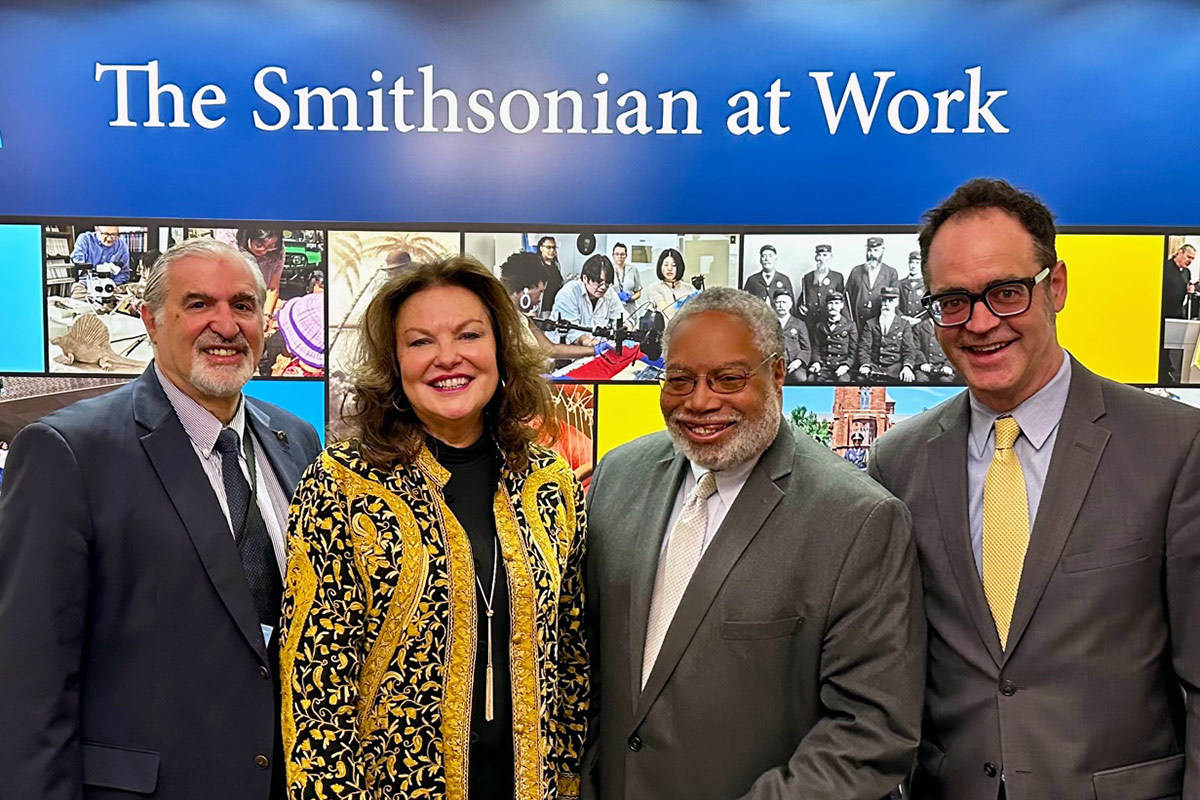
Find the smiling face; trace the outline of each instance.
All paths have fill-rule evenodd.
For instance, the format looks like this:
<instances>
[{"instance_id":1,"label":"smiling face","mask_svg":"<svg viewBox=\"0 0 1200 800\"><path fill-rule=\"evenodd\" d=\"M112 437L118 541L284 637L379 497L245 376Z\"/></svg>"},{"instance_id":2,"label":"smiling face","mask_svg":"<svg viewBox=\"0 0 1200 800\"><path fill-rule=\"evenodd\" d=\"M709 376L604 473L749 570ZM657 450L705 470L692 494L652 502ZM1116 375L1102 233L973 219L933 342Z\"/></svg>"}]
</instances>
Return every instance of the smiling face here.
<instances>
[{"instance_id":1,"label":"smiling face","mask_svg":"<svg viewBox=\"0 0 1200 800\"><path fill-rule=\"evenodd\" d=\"M234 411L242 388L252 375L262 355L264 322L262 309L257 300L257 287L250 265L243 261L195 255L182 258L170 266L166 274L166 297L162 310L156 316L143 306L142 317L154 346L156 363L166 377L190 397L222 419L231 403Z\"/></svg>"},{"instance_id":2,"label":"smiling face","mask_svg":"<svg viewBox=\"0 0 1200 800\"><path fill-rule=\"evenodd\" d=\"M738 317L721 311L703 311L680 322L672 333L666 362L667 372L684 371L697 375L728 369L753 371L744 388L737 392L723 395L712 391L704 377L699 378L693 391L686 396L660 393L660 407L670 435L681 452L693 462L712 470L728 469L758 456L774 439L780 424L784 366L780 358L759 367L764 357L755 345L750 327Z\"/></svg>"},{"instance_id":3,"label":"smiling face","mask_svg":"<svg viewBox=\"0 0 1200 800\"><path fill-rule=\"evenodd\" d=\"M962 375L976 398L997 412L1010 411L1050 381L1061 364L1062 350L1057 341L1055 315L1064 308L1067 291L1066 265L1059 261L1048 278L1034 287L1030 310L1016 316L997 318L981 301L975 304L970 320L964 325L951 328L936 327L937 339L956 370ZM937 294L954 289L977 293L998 282L1034 277L1041 269L1035 257L1034 240L1016 218L996 208L953 216L939 228L930 245L928 259L930 294Z\"/></svg>"},{"instance_id":4,"label":"smiling face","mask_svg":"<svg viewBox=\"0 0 1200 800\"><path fill-rule=\"evenodd\" d=\"M497 344L490 313L476 294L460 286L436 286L414 294L400 306L396 320L396 356L400 369L403 392L414 412L428 433L452 446L466 446L478 440L482 434L484 409L495 393L498 385Z\"/></svg>"}]
</instances>

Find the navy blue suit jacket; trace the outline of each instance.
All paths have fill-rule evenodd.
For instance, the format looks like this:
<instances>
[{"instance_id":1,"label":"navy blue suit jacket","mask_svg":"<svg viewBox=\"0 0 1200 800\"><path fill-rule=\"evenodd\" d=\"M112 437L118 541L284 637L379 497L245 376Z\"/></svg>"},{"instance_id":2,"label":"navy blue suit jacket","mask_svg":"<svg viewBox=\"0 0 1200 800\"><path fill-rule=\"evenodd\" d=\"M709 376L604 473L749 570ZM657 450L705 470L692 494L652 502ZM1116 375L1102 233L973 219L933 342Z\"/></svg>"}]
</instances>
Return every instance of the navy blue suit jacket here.
<instances>
[{"instance_id":1,"label":"navy blue suit jacket","mask_svg":"<svg viewBox=\"0 0 1200 800\"><path fill-rule=\"evenodd\" d=\"M185 433L151 366L140 378L113 392L66 407L23 429L11 443L0 509L0 796L41 800L121 798L264 800L271 796L276 726L275 666L264 645L255 608L226 518ZM321 447L314 427L280 408L247 398L247 420L287 493Z\"/></svg>"}]
</instances>

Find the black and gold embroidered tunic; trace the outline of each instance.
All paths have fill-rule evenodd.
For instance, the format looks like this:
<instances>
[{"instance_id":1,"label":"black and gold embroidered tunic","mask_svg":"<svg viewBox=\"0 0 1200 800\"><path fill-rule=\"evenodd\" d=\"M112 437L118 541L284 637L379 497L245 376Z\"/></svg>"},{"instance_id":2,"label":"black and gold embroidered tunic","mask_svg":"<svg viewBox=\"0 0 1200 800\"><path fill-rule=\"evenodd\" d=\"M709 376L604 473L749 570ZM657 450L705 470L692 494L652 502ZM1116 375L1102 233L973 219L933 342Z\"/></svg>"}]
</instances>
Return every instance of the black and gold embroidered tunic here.
<instances>
[{"instance_id":1,"label":"black and gold embroidered tunic","mask_svg":"<svg viewBox=\"0 0 1200 800\"><path fill-rule=\"evenodd\" d=\"M480 616L470 538L448 507L443 490L450 476L425 447L413 464L385 472L369 467L351 443L329 447L303 476L290 509L282 649L283 721L289 797L293 800L316 798L465 800L468 796L470 736ZM503 467L492 503L503 576L507 578L511 630L507 648L497 648L510 667L514 797L518 800L577 798L589 696L581 569L585 515L581 489L568 465L550 450L536 447L525 471Z\"/></svg>"}]
</instances>

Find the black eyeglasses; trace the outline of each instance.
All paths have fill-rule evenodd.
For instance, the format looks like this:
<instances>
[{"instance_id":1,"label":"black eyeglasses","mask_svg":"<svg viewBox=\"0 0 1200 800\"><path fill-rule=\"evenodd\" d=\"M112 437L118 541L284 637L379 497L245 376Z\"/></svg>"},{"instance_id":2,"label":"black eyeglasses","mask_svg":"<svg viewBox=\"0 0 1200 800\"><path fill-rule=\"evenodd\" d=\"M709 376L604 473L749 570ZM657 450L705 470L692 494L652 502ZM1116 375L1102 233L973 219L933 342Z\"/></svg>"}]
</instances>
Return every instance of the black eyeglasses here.
<instances>
[{"instance_id":1,"label":"black eyeglasses","mask_svg":"<svg viewBox=\"0 0 1200 800\"><path fill-rule=\"evenodd\" d=\"M1051 274L1053 267L1048 265L1031 278L1017 279L1001 282L988 287L981 294L958 290L945 292L934 295L927 295L922 298L922 305L929 311L931 319L939 327L955 327L964 325L971 319L976 303L982 301L993 315L1000 318L1016 316L1025 313L1031 307L1033 288Z\"/></svg>"},{"instance_id":2,"label":"black eyeglasses","mask_svg":"<svg viewBox=\"0 0 1200 800\"><path fill-rule=\"evenodd\" d=\"M772 353L750 371L737 368L727 368L708 373L697 374L686 370L668 370L660 382L664 393L677 396L686 396L694 391L700 379L704 378L709 390L719 394L731 394L742 390L754 374L765 365L778 357L778 353Z\"/></svg>"}]
</instances>

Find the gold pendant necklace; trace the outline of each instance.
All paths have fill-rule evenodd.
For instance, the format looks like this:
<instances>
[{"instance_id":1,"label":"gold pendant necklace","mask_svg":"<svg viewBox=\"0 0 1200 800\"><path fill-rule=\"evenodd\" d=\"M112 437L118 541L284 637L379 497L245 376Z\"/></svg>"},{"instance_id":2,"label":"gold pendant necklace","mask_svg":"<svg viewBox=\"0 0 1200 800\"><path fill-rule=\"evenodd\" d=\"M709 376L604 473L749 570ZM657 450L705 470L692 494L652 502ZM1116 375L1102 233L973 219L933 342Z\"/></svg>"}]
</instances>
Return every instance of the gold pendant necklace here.
<instances>
[{"instance_id":1,"label":"gold pendant necklace","mask_svg":"<svg viewBox=\"0 0 1200 800\"><path fill-rule=\"evenodd\" d=\"M492 573L490 591L485 594L477 572L474 576L486 610L487 624L487 653L485 695L485 721L492 721L494 717L493 671L493 629L492 625L494 613L493 604L498 562L498 549L497 540L493 540L493 569Z\"/></svg>"}]
</instances>

